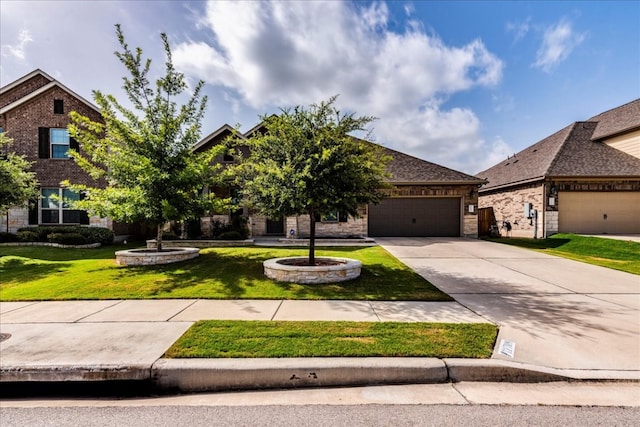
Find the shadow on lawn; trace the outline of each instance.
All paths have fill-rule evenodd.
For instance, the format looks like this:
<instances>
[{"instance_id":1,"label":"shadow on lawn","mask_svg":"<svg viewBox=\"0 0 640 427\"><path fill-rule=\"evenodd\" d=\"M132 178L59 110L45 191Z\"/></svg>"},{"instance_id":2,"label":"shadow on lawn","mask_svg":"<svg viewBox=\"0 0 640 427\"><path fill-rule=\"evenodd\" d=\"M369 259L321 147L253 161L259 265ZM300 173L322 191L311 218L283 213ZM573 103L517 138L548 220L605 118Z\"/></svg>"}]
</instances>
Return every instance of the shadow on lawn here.
<instances>
[{"instance_id":1,"label":"shadow on lawn","mask_svg":"<svg viewBox=\"0 0 640 427\"><path fill-rule=\"evenodd\" d=\"M448 301L452 300L448 295L443 293L410 269L392 267L362 259L364 267L360 278L346 282L322 285L304 285L292 283L280 283L269 280L264 276L262 263L267 259L284 256L305 256L306 249L263 248L259 251L227 251L204 250L198 258L177 264L149 267L128 267L120 272L121 277L137 272L142 273L151 271L165 275L168 279L157 284L152 296L167 297L181 294L180 289L194 288L189 296L207 298L206 291L199 292L195 288L209 285L219 287L209 292L210 298L305 299L354 299L377 300L419 300ZM357 252L360 248L332 248L326 251L318 251L317 256L333 255L361 259ZM250 289L260 287L264 289Z\"/></svg>"},{"instance_id":2,"label":"shadow on lawn","mask_svg":"<svg viewBox=\"0 0 640 427\"><path fill-rule=\"evenodd\" d=\"M12 256L2 256L0 259L0 275L3 283L10 283L14 281L18 282L26 276L31 280L37 280L51 275L56 273L65 271L72 267L71 263L52 262L40 263L24 257Z\"/></svg>"}]
</instances>

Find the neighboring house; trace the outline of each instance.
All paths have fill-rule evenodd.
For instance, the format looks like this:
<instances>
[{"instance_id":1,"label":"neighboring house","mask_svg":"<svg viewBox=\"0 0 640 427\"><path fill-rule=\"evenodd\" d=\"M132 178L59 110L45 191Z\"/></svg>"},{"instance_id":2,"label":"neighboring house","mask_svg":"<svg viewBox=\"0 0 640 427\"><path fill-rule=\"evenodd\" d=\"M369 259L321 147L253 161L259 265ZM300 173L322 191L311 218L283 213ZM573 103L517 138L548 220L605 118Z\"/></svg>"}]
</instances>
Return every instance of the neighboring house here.
<instances>
[{"instance_id":1,"label":"neighboring house","mask_svg":"<svg viewBox=\"0 0 640 427\"><path fill-rule=\"evenodd\" d=\"M542 238L558 233L608 234L629 234L640 233L640 98L631 102L593 117L583 122L576 122L477 175L489 182L480 189L480 208L492 208L499 226L504 220L511 223L513 236Z\"/></svg>"},{"instance_id":2,"label":"neighboring house","mask_svg":"<svg viewBox=\"0 0 640 427\"><path fill-rule=\"evenodd\" d=\"M48 225L61 224L112 227L112 222L108 219L88 216L85 211L71 209L61 199L73 199L80 196L61 186L61 181L68 179L74 183L96 185L95 181L66 155L70 148L79 149L76 141L68 136L67 127L70 121L69 113L74 110L94 121L103 122L98 108L41 70L38 69L0 89L0 127L13 142L12 148L17 154L25 156L28 161L33 162L32 169L35 173L40 185L40 200L30 209L26 206L13 208L0 219L0 230L15 233L19 228L31 225Z\"/></svg>"},{"instance_id":3,"label":"neighboring house","mask_svg":"<svg viewBox=\"0 0 640 427\"><path fill-rule=\"evenodd\" d=\"M389 181L392 187L386 191L387 196L377 205L371 204L360 208L358 218L349 217L339 212L322 217L315 227L318 237L385 237L461 237L477 237L477 216L478 188L484 180L383 147L386 153L392 157L388 167L391 177ZM268 218L245 211L252 236L269 235L295 237L309 237L309 216L295 216L283 218ZM205 150L224 141L235 130L227 124L202 139L193 149L197 151ZM202 219L202 229L207 230L212 220L229 221L229 215L215 215ZM260 124L243 134L238 132L240 137L248 137L261 128ZM226 155L217 160L223 163L234 162L233 157ZM250 155L247 148L241 147L244 156ZM223 190L232 195L233 190Z\"/></svg>"}]
</instances>

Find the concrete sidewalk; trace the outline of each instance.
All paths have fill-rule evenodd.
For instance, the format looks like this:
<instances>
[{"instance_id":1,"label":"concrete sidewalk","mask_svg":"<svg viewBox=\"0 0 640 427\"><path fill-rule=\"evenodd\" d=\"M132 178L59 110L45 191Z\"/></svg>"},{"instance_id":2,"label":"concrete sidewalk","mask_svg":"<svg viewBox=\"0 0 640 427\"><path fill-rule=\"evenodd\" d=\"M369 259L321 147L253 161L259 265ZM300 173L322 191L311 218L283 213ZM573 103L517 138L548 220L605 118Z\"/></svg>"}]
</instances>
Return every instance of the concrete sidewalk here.
<instances>
[{"instance_id":1,"label":"concrete sidewalk","mask_svg":"<svg viewBox=\"0 0 640 427\"><path fill-rule=\"evenodd\" d=\"M139 300L36 302L0 302L0 382L39 381L149 380L162 389L189 391L315 386L342 386L376 384L437 383L449 381L495 381L532 382L568 379L640 381L640 277L494 243L465 239L379 239L382 245L402 261L454 298L457 302L234 300ZM178 360L162 359L164 352L196 321L203 319L272 320L326 320L426 322L493 322L501 327L492 360L409 358L212 359Z\"/></svg>"}]
</instances>

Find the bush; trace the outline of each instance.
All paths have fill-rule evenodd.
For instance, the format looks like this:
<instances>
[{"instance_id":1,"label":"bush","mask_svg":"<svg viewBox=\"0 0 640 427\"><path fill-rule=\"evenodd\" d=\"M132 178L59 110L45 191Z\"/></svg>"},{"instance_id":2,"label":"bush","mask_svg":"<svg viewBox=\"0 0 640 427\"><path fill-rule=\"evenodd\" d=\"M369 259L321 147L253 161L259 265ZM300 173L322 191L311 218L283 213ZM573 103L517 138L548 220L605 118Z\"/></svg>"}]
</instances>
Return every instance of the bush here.
<instances>
[{"instance_id":1,"label":"bush","mask_svg":"<svg viewBox=\"0 0 640 427\"><path fill-rule=\"evenodd\" d=\"M86 237L78 233L52 233L48 235L48 241L51 243L55 243L65 245L83 245L89 243Z\"/></svg>"},{"instance_id":2,"label":"bush","mask_svg":"<svg viewBox=\"0 0 640 427\"><path fill-rule=\"evenodd\" d=\"M163 232L162 238L163 242L165 240L179 240L180 238L179 236L172 232Z\"/></svg>"},{"instance_id":3,"label":"bush","mask_svg":"<svg viewBox=\"0 0 640 427\"><path fill-rule=\"evenodd\" d=\"M52 234L59 234L63 235L70 234L76 234L84 237L84 244L91 243L99 243L102 245L113 245L114 235L113 231L107 228L99 227L65 226L40 226L38 227L26 227L19 229L17 234L20 241L31 242L46 242L50 241L49 236ZM71 241L76 238L70 238ZM71 245L72 243L63 243Z\"/></svg>"},{"instance_id":4,"label":"bush","mask_svg":"<svg viewBox=\"0 0 640 427\"><path fill-rule=\"evenodd\" d=\"M244 238L240 232L236 231L230 231L222 233L218 237L218 239L223 240L243 240Z\"/></svg>"},{"instance_id":5,"label":"bush","mask_svg":"<svg viewBox=\"0 0 640 427\"><path fill-rule=\"evenodd\" d=\"M39 238L39 233L36 231L28 230L24 230L20 229L22 230L18 230L17 235L18 240L22 242L35 242L40 241Z\"/></svg>"},{"instance_id":6,"label":"bush","mask_svg":"<svg viewBox=\"0 0 640 427\"><path fill-rule=\"evenodd\" d=\"M0 243L17 242L18 240L18 236L12 233L4 232L0 232Z\"/></svg>"}]
</instances>

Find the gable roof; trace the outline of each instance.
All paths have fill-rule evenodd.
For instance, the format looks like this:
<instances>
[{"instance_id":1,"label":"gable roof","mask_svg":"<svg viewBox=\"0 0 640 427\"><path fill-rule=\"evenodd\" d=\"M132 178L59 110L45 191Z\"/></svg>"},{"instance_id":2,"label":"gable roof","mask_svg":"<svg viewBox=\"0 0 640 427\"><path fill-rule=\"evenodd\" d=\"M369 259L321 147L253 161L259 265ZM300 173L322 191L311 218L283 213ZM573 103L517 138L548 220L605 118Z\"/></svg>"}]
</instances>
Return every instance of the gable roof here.
<instances>
[{"instance_id":1,"label":"gable roof","mask_svg":"<svg viewBox=\"0 0 640 427\"><path fill-rule=\"evenodd\" d=\"M81 96L47 74L39 69L36 69L30 73L5 86L0 89L0 95L19 86L30 79L38 75L42 76L49 81L49 83L31 92L11 103L0 109L0 114L3 114L31 100L53 88L58 87L83 103L88 107L99 113L100 113L99 108Z\"/></svg>"},{"instance_id":2,"label":"gable roof","mask_svg":"<svg viewBox=\"0 0 640 427\"><path fill-rule=\"evenodd\" d=\"M640 129L640 98L621 106L605 112L591 118L587 121L594 122L599 122L592 137L593 140L599 140L638 129Z\"/></svg>"},{"instance_id":3,"label":"gable roof","mask_svg":"<svg viewBox=\"0 0 640 427\"><path fill-rule=\"evenodd\" d=\"M381 147L386 155L389 155L392 159L387 166L387 170L391 175L389 182L393 184L462 184L480 184L484 182L482 179L435 164L376 144L372 142L360 140ZM258 131L264 131L264 122L261 122L243 134L227 124L223 125L194 145L193 150L196 151L206 150L212 146L218 144L235 131L240 138L248 138Z\"/></svg>"},{"instance_id":4,"label":"gable roof","mask_svg":"<svg viewBox=\"0 0 640 427\"><path fill-rule=\"evenodd\" d=\"M205 150L221 142L228 136L234 134L235 129L226 123L219 128L214 131L205 137L193 146L192 151L200 151ZM237 134L240 138L244 138L244 136L241 132L237 132Z\"/></svg>"},{"instance_id":5,"label":"gable roof","mask_svg":"<svg viewBox=\"0 0 640 427\"><path fill-rule=\"evenodd\" d=\"M585 122L576 122L486 170L478 173L478 177L488 180L488 183L481 188L481 192L538 181L550 177L613 177L640 178L640 159L609 146L599 141L605 136L618 135L640 127L640 117L632 117L634 109L640 108L640 99L593 117Z\"/></svg>"},{"instance_id":6,"label":"gable roof","mask_svg":"<svg viewBox=\"0 0 640 427\"><path fill-rule=\"evenodd\" d=\"M391 175L389 182L397 185L404 184L480 184L485 181L479 178L458 171L423 160L383 146L384 153L392 157L391 161L387 164L387 170Z\"/></svg>"}]
</instances>

